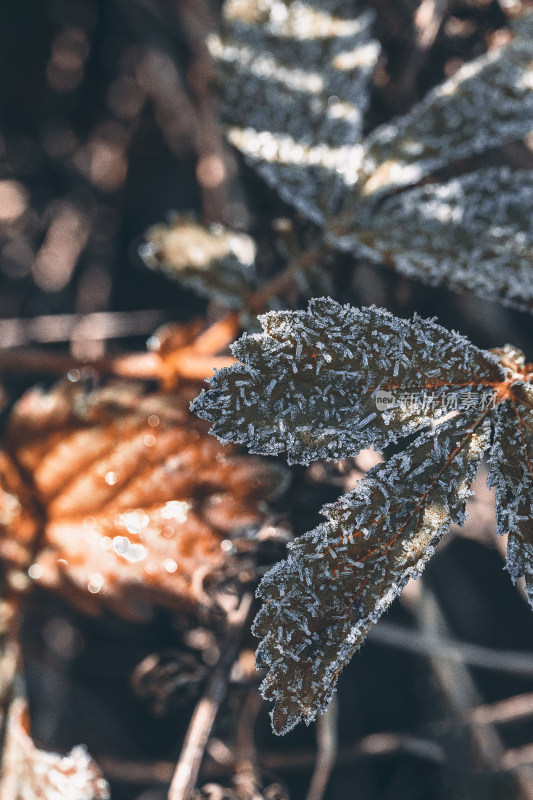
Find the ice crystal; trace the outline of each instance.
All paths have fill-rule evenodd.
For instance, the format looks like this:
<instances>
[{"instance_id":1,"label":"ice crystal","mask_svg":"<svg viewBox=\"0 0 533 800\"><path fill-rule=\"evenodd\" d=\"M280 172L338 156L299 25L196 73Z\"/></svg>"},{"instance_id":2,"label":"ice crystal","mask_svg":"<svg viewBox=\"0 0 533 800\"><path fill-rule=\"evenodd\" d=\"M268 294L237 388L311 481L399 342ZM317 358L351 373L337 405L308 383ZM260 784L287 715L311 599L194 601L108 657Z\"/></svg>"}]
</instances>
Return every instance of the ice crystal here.
<instances>
[{"instance_id":1,"label":"ice crystal","mask_svg":"<svg viewBox=\"0 0 533 800\"><path fill-rule=\"evenodd\" d=\"M220 71L221 109L230 140L282 198L324 228L327 243L369 256L415 278L459 290L471 289L482 295L533 310L532 171L487 168L443 185L437 181L401 194L395 194L461 159L527 136L533 129L533 13L524 13L511 23L511 37L508 43L468 63L403 116L377 128L362 142L362 120L369 103L371 72L380 49L371 34L372 14L361 1L350 5L335 0L307 3L296 0L228 0L225 6L225 29L209 42Z\"/></svg>"},{"instance_id":2,"label":"ice crystal","mask_svg":"<svg viewBox=\"0 0 533 800\"><path fill-rule=\"evenodd\" d=\"M491 352L481 351L457 333L449 332L431 320L403 320L377 308L355 309L327 299L314 299L306 311L272 312L261 317L264 333L244 336L232 347L239 363L214 375L213 388L197 397L192 408L214 423L212 430L223 440L244 443L254 452L275 454L287 450L289 460L306 463L319 457L337 459L355 455L361 448L380 447L417 433L409 444L399 441L397 455L371 469L351 492L323 510L327 521L293 542L288 559L274 567L264 578L257 592L267 601L255 620L255 633L263 639L257 651L257 664L269 670L262 687L265 698L274 700L273 727L282 734L303 719L308 722L328 706L339 674L368 631L410 578L417 576L452 523L464 523L464 506L484 451L490 447L492 423L495 427L490 480L496 487L499 534L509 531L508 568L514 580L524 574L533 605L533 367L511 346Z\"/></svg>"}]
</instances>

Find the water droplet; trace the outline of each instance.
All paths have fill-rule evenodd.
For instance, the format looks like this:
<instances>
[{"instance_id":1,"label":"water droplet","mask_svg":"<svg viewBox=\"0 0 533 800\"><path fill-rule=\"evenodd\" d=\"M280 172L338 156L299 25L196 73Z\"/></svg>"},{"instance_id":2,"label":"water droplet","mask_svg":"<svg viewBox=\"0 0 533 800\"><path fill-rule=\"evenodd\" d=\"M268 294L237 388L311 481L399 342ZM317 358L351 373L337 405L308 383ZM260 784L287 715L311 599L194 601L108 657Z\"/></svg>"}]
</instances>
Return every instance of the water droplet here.
<instances>
[{"instance_id":1,"label":"water droplet","mask_svg":"<svg viewBox=\"0 0 533 800\"><path fill-rule=\"evenodd\" d=\"M67 376L69 380L70 381L74 383L77 382L81 379L81 371L78 369L73 369L69 371Z\"/></svg>"},{"instance_id":2,"label":"water droplet","mask_svg":"<svg viewBox=\"0 0 533 800\"><path fill-rule=\"evenodd\" d=\"M117 524L122 527L125 527L130 534L139 534L148 524L150 520L147 514L146 514L140 509L137 510L118 515Z\"/></svg>"},{"instance_id":3,"label":"water droplet","mask_svg":"<svg viewBox=\"0 0 533 800\"><path fill-rule=\"evenodd\" d=\"M225 553L229 554L233 554L236 552L233 543L229 540L226 539L221 542L221 548Z\"/></svg>"},{"instance_id":4,"label":"water droplet","mask_svg":"<svg viewBox=\"0 0 533 800\"><path fill-rule=\"evenodd\" d=\"M147 421L149 426L152 427L156 427L159 425L160 421L159 417L155 414L153 414L149 416Z\"/></svg>"},{"instance_id":5,"label":"water droplet","mask_svg":"<svg viewBox=\"0 0 533 800\"><path fill-rule=\"evenodd\" d=\"M175 529L170 525L165 525L162 530L162 535L166 537L167 538L172 538L175 534Z\"/></svg>"},{"instance_id":6,"label":"water droplet","mask_svg":"<svg viewBox=\"0 0 533 800\"><path fill-rule=\"evenodd\" d=\"M113 549L117 555L121 556L131 563L137 562L145 558L147 554L146 548L142 545L137 543L131 543L127 537L118 536L113 539Z\"/></svg>"},{"instance_id":7,"label":"water droplet","mask_svg":"<svg viewBox=\"0 0 533 800\"><path fill-rule=\"evenodd\" d=\"M183 523L187 520L188 512L191 507L190 503L183 501L168 501L161 510L161 516L165 519L172 519L179 523Z\"/></svg>"},{"instance_id":8,"label":"water droplet","mask_svg":"<svg viewBox=\"0 0 533 800\"><path fill-rule=\"evenodd\" d=\"M172 559L168 558L164 560L163 565L166 571L172 574L173 572L174 574L177 570L177 562Z\"/></svg>"},{"instance_id":9,"label":"water droplet","mask_svg":"<svg viewBox=\"0 0 533 800\"><path fill-rule=\"evenodd\" d=\"M113 544L112 539L107 536L103 536L100 542L101 547L105 550L109 550L112 548Z\"/></svg>"},{"instance_id":10,"label":"water droplet","mask_svg":"<svg viewBox=\"0 0 533 800\"><path fill-rule=\"evenodd\" d=\"M87 586L89 593L95 594L101 591L104 585L104 580L102 575L98 574L93 574L95 575L91 575Z\"/></svg>"},{"instance_id":11,"label":"water droplet","mask_svg":"<svg viewBox=\"0 0 533 800\"><path fill-rule=\"evenodd\" d=\"M156 437L152 434L148 434L144 436L143 441L145 446L147 447L151 447L155 445L156 441Z\"/></svg>"},{"instance_id":12,"label":"water droplet","mask_svg":"<svg viewBox=\"0 0 533 800\"><path fill-rule=\"evenodd\" d=\"M117 483L118 479L118 474L112 471L108 471L104 477L105 482L110 486L113 486Z\"/></svg>"},{"instance_id":13,"label":"water droplet","mask_svg":"<svg viewBox=\"0 0 533 800\"><path fill-rule=\"evenodd\" d=\"M68 568L68 561L65 559L61 558L56 561L57 566L64 568Z\"/></svg>"},{"instance_id":14,"label":"water droplet","mask_svg":"<svg viewBox=\"0 0 533 800\"><path fill-rule=\"evenodd\" d=\"M41 565L34 563L29 567L28 572L29 576L34 580L39 580L42 576L44 571Z\"/></svg>"}]
</instances>

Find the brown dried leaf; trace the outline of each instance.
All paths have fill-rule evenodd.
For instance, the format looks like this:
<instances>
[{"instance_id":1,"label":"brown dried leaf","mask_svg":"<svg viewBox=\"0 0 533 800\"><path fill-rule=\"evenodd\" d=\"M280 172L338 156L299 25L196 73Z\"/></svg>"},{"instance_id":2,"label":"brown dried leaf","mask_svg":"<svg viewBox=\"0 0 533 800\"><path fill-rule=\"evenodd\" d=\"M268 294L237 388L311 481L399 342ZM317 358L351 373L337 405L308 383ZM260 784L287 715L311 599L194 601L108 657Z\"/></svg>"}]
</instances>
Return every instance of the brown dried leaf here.
<instances>
[{"instance_id":1,"label":"brown dried leaf","mask_svg":"<svg viewBox=\"0 0 533 800\"><path fill-rule=\"evenodd\" d=\"M25 701L18 697L11 706L2 763L2 776L0 780L0 800L110 800L109 788L98 767L83 746L77 746L66 756L46 752L38 749L33 742L29 730L29 717Z\"/></svg>"},{"instance_id":2,"label":"brown dried leaf","mask_svg":"<svg viewBox=\"0 0 533 800\"><path fill-rule=\"evenodd\" d=\"M213 587L239 570L238 561L227 552L235 548L226 541L248 536L251 528L263 519L265 508L260 499L276 491L280 480L279 469L220 446L207 432L205 423L190 415L188 405L198 388L197 384L173 394L144 394L140 386L122 383L90 390L80 382L65 381L49 392L34 389L24 395L13 411L6 436L1 485L5 486L0 502L5 521L0 530L0 552L13 566L26 568L33 579L66 595L77 605L94 612L100 599L124 617L138 619L147 615L153 603L175 606L213 605L214 597L206 592L206 580ZM30 499L32 513L27 513L24 498Z\"/></svg>"}]
</instances>

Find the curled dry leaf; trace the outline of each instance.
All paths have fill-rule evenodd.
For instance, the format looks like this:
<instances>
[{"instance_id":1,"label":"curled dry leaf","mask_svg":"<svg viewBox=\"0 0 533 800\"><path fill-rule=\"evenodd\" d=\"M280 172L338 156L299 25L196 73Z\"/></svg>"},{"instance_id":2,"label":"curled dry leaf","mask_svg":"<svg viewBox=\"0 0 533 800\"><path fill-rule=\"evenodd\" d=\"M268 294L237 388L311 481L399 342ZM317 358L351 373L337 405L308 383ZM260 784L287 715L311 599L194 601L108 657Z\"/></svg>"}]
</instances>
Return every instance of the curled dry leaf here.
<instances>
[{"instance_id":1,"label":"curled dry leaf","mask_svg":"<svg viewBox=\"0 0 533 800\"><path fill-rule=\"evenodd\" d=\"M168 225L158 224L149 229L146 234L147 241L140 249L141 257L150 268L159 270L202 295L214 298L239 309L245 296L254 288L255 282L254 266L256 251L253 239L243 233L232 231L215 222L207 228L186 215L174 214Z\"/></svg>"},{"instance_id":2,"label":"curled dry leaf","mask_svg":"<svg viewBox=\"0 0 533 800\"><path fill-rule=\"evenodd\" d=\"M276 493L282 479L278 468L220 446L206 431L206 425L189 414L188 405L199 386L185 386L177 393L144 393L139 385L117 383L91 390L82 380L62 382L50 391L30 390L15 407L7 428L1 475L0 518L0 555L16 570L28 573L38 583L58 590L87 611L95 611L101 601L126 618L139 619L148 615L152 604L213 606L215 594L208 591L240 570L239 560L230 553L252 547L249 534L265 515L264 498Z\"/></svg>"},{"instance_id":3,"label":"curled dry leaf","mask_svg":"<svg viewBox=\"0 0 533 800\"><path fill-rule=\"evenodd\" d=\"M76 746L68 755L64 756L39 750L32 740L29 730L29 717L25 701L19 698L12 703L9 716L2 762L2 775L0 779L0 800L109 800L110 796L108 785L98 767L83 746Z\"/></svg>"},{"instance_id":4,"label":"curled dry leaf","mask_svg":"<svg viewBox=\"0 0 533 800\"><path fill-rule=\"evenodd\" d=\"M511 346L488 353L428 319L403 320L377 308L355 309L325 298L312 300L307 311L275 312L262 316L263 334L242 337L232 348L241 362L216 374L211 388L193 402L198 413L214 422L213 431L224 440L243 442L256 453L287 452L289 460L305 463L318 458L345 458L373 445L377 450L400 440L397 453L386 462L372 467L352 491L322 510L327 520L289 545L289 557L266 574L257 592L267 601L256 617L254 631L262 640L257 652L257 665L269 669L262 686L264 697L276 701L272 716L275 732L285 733L302 720L309 722L328 706L341 670L409 578L418 576L451 523L464 524L465 504L484 452L491 448L491 424L496 428L492 446L490 482L495 486L499 533L509 533L507 568L514 580L524 574L529 597L533 606L533 366ZM411 443L400 439L417 434Z\"/></svg>"}]
</instances>

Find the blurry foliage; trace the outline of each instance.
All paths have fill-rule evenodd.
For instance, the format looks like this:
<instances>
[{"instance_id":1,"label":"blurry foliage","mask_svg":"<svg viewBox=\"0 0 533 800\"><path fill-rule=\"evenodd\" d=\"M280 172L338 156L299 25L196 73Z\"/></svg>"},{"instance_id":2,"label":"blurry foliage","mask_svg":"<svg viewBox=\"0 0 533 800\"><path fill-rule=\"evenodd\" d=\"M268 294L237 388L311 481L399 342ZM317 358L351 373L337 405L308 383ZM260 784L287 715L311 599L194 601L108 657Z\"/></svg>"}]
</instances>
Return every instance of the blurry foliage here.
<instances>
[{"instance_id":1,"label":"blurry foliage","mask_svg":"<svg viewBox=\"0 0 533 800\"><path fill-rule=\"evenodd\" d=\"M328 0L315 6L296 2L230 0L224 5L225 24L222 34L210 37L210 49L219 67L222 115L231 141L280 197L323 230L325 252L330 247L392 266L402 274L430 283L476 294L533 310L532 159L525 170L510 171L506 166L476 169L475 156L530 136L533 130L531 38L533 27L533 12L522 13L511 23L509 36L498 46L462 67L404 115L382 124L363 140L363 121L370 102L372 72L379 55L379 45L372 37L373 15L363 0L349 6L338 0ZM438 179L442 169L448 169L447 179Z\"/></svg>"},{"instance_id":2,"label":"blurry foliage","mask_svg":"<svg viewBox=\"0 0 533 800\"><path fill-rule=\"evenodd\" d=\"M66 381L45 394L37 389L27 393L14 408L4 440L1 505L4 511L0 532L0 551L7 568L19 569L44 586L54 588L83 610L94 612L102 602L129 619L144 619L154 603L174 607L216 604L217 587L247 569L230 555L233 551L251 554L254 545L248 532L262 521L261 501L275 495L284 479L279 469L231 453L206 434L205 425L189 414L188 405L199 387L193 385L173 394L146 394L141 386L120 383L92 389L80 378Z\"/></svg>"}]
</instances>

